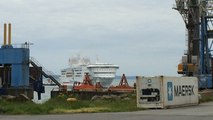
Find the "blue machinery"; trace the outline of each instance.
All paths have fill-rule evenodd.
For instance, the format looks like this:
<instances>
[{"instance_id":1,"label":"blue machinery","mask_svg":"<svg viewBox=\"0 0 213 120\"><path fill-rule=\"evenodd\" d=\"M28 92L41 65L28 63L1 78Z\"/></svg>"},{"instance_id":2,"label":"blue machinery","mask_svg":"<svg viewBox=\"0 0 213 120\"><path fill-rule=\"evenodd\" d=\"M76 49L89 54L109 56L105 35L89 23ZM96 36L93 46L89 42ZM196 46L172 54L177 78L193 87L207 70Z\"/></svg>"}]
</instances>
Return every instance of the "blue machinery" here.
<instances>
[{"instance_id":1,"label":"blue machinery","mask_svg":"<svg viewBox=\"0 0 213 120\"><path fill-rule=\"evenodd\" d=\"M49 78L54 82L60 87L61 87L60 83L58 83L56 79L50 75L48 75L44 72L40 66L36 64L33 60L30 59L29 44L27 43L23 44L21 47L17 48L13 47L11 43L11 24L8 25L8 35L7 34L7 24L4 24L4 44L1 46L0 51L0 95L10 95L19 96L20 94L24 94L30 98L32 99L33 97L33 91L37 91L39 100L41 96L41 93L44 93L44 91L42 75ZM32 66L31 68L29 65L30 63ZM7 41L7 36L8 36L8 40Z\"/></svg>"},{"instance_id":2,"label":"blue machinery","mask_svg":"<svg viewBox=\"0 0 213 120\"><path fill-rule=\"evenodd\" d=\"M199 78L199 88L213 88L212 76L213 72L212 73L213 61L212 55L213 35L213 1L211 0L174 0L176 1L176 5L175 9L180 13L183 18L186 25L186 28L188 32L187 45L187 51L183 57L182 56L182 61L183 62L178 65L178 73L187 76L195 76Z\"/></svg>"},{"instance_id":3,"label":"blue machinery","mask_svg":"<svg viewBox=\"0 0 213 120\"><path fill-rule=\"evenodd\" d=\"M201 16L201 33L200 50L200 75L204 76L204 78L201 77L200 84L201 87L212 88L213 86L212 79L213 81L212 77L213 71L212 73L213 61L212 55L213 33L213 2L209 0L205 1L202 1L201 4L204 7L200 8L202 9Z\"/></svg>"}]
</instances>

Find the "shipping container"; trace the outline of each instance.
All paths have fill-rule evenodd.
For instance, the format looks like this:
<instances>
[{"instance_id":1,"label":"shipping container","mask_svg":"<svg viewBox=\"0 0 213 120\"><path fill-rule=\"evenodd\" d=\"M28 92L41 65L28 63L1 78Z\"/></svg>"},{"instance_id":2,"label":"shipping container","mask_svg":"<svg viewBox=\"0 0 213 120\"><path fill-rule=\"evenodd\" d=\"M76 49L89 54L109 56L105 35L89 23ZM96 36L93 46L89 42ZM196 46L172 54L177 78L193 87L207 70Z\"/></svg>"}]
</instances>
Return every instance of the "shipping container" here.
<instances>
[{"instance_id":1,"label":"shipping container","mask_svg":"<svg viewBox=\"0 0 213 120\"><path fill-rule=\"evenodd\" d=\"M183 106L196 105L198 105L199 101L198 96L198 81L197 77L172 77L164 76L148 77L138 76L136 77L137 97L137 107L142 108L167 108Z\"/></svg>"}]
</instances>

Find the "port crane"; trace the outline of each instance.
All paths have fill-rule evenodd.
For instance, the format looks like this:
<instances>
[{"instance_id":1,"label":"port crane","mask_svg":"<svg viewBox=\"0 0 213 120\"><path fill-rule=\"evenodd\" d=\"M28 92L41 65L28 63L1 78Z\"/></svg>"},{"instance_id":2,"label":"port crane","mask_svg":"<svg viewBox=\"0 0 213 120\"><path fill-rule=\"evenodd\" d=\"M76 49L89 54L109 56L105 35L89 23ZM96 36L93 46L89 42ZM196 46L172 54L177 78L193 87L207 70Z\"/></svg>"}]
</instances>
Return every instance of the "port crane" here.
<instances>
[{"instance_id":1,"label":"port crane","mask_svg":"<svg viewBox=\"0 0 213 120\"><path fill-rule=\"evenodd\" d=\"M180 64L178 64L178 74L182 74L185 76L194 76L198 77L199 81L199 87L202 88L213 88L212 81L212 67L213 59L212 54L213 48L212 50L213 40L213 0L175 0L176 4L177 5L173 8L178 11L182 17L184 21L186 26L187 36L186 41L187 45L187 49L182 57L182 60Z\"/></svg>"}]
</instances>

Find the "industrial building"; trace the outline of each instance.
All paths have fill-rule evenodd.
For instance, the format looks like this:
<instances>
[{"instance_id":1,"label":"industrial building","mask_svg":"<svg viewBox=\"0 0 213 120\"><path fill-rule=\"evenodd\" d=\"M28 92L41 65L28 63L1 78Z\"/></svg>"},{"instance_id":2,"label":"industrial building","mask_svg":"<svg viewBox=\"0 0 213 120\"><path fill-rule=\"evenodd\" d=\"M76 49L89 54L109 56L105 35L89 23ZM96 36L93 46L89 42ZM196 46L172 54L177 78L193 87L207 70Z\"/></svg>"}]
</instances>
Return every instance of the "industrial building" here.
<instances>
[{"instance_id":1,"label":"industrial building","mask_svg":"<svg viewBox=\"0 0 213 120\"><path fill-rule=\"evenodd\" d=\"M43 75L44 76L48 78L51 78L52 81L60 87L61 86L55 78L51 75L47 74L43 69L34 59L30 58L30 54L29 43L26 42L18 47L14 47L11 42L11 24L4 24L4 37L3 44L0 49L0 95L11 95L15 96L24 95L31 99L33 98L33 93L35 90L38 94L38 98L40 99L41 97L41 93L44 93L43 79Z\"/></svg>"}]
</instances>

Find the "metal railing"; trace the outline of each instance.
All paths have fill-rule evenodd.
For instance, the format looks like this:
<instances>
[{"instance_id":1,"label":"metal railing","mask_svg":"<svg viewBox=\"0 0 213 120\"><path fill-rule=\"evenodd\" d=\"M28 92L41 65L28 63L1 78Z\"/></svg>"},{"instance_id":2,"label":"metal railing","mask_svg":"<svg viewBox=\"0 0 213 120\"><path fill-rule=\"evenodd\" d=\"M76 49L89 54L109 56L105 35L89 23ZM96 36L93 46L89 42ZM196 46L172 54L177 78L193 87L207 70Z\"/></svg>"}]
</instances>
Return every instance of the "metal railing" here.
<instances>
[{"instance_id":1,"label":"metal railing","mask_svg":"<svg viewBox=\"0 0 213 120\"><path fill-rule=\"evenodd\" d=\"M34 57L30 57L30 61L31 61L35 64L37 65L35 66L42 67L42 71L51 79L51 78L55 80L51 80L54 82L56 79L57 83L56 83L58 86L59 80L60 79L56 78L57 75L53 73L53 72L46 69L42 64L38 62L39 61L34 58ZM46 77L46 76L45 75L45 77Z\"/></svg>"},{"instance_id":2,"label":"metal railing","mask_svg":"<svg viewBox=\"0 0 213 120\"><path fill-rule=\"evenodd\" d=\"M23 43L19 43L11 44L12 48L28 48L29 50L30 45L33 45L33 43L27 42ZM3 45L5 44L0 44L0 46L5 46ZM8 46L8 45L4 45L6 46Z\"/></svg>"}]
</instances>

